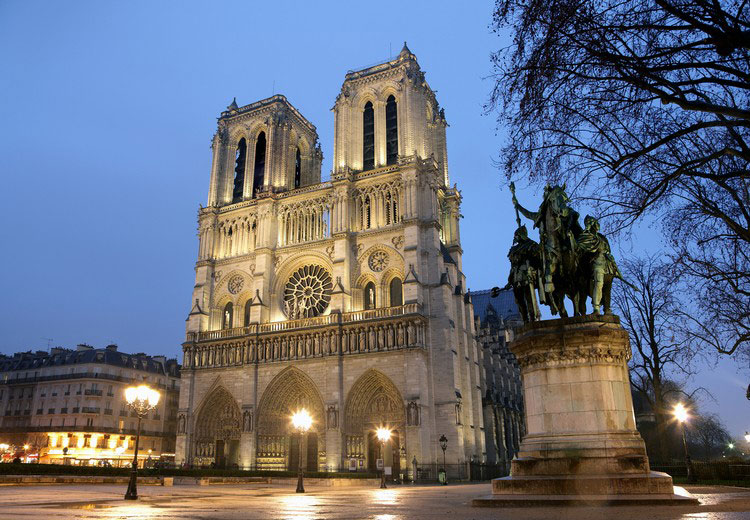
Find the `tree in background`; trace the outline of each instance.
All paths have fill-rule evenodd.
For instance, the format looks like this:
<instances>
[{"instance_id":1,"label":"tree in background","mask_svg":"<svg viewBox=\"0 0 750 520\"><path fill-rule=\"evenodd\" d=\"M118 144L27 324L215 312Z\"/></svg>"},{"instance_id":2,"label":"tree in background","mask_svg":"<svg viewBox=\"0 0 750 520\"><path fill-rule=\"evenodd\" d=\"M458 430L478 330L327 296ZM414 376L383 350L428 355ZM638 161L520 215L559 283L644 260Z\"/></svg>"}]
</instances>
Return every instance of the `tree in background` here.
<instances>
[{"instance_id":1,"label":"tree in background","mask_svg":"<svg viewBox=\"0 0 750 520\"><path fill-rule=\"evenodd\" d=\"M717 416L712 414L700 414L691 421L689 427L692 443L696 445L700 450L696 455L700 453L703 460L707 461L715 458L719 458L728 445L732 440L731 436Z\"/></svg>"},{"instance_id":2,"label":"tree in background","mask_svg":"<svg viewBox=\"0 0 750 520\"><path fill-rule=\"evenodd\" d=\"M513 44L492 56L495 84L486 110L499 110L498 123L509 128L509 139L502 151L502 161L509 179L527 175L532 182L566 182L573 195L585 200L619 229L627 229L645 218L660 221L685 285L693 293L695 310L683 315L693 337L727 354L750 351L750 70L750 10L745 0L712 1L708 0L497 0L493 23L495 31L512 30Z\"/></svg>"},{"instance_id":3,"label":"tree in background","mask_svg":"<svg viewBox=\"0 0 750 520\"><path fill-rule=\"evenodd\" d=\"M675 377L688 378L693 372L693 362L697 354L690 337L683 334L680 319L681 303L673 292L674 276L669 264L654 256L625 259L620 262L620 269L623 275L632 285L617 283L613 289L613 304L621 319L623 327L629 332L633 354L630 362L631 384L653 413L655 426L655 442L651 450L661 462L669 458L670 435L667 428L672 420L672 409L676 402L692 397L686 394L680 384L674 381Z\"/></svg>"}]
</instances>

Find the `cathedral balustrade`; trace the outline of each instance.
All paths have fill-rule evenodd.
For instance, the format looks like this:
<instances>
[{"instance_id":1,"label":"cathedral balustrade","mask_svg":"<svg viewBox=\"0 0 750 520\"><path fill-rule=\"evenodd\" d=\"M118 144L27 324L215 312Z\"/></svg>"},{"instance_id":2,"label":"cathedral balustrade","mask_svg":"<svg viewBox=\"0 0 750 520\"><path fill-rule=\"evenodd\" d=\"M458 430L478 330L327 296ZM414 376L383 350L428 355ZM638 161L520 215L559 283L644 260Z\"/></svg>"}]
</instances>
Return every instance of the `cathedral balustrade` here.
<instances>
[{"instance_id":1,"label":"cathedral balustrade","mask_svg":"<svg viewBox=\"0 0 750 520\"><path fill-rule=\"evenodd\" d=\"M283 322L253 325L239 328L188 334L186 342L183 346L184 355L183 368L200 369L315 358L336 355L347 355L398 350L409 348L425 348L425 329L427 321L418 304L409 304L404 306L330 315Z\"/></svg>"}]
</instances>

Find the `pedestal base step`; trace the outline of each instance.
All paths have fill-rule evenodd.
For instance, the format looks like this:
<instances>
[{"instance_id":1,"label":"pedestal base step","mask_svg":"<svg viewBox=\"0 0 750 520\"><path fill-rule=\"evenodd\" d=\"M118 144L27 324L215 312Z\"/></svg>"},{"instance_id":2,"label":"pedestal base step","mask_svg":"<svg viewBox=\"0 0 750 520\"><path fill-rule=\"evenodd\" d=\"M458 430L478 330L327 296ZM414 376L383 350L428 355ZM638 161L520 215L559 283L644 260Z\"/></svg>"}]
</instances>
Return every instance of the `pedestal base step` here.
<instances>
[{"instance_id":1,"label":"pedestal base step","mask_svg":"<svg viewBox=\"0 0 750 520\"><path fill-rule=\"evenodd\" d=\"M668 474L659 472L650 472L637 474L569 475L543 475L531 476L527 475L503 477L492 480L492 495L570 495L574 496L605 495L609 496L630 495L670 495L674 492L672 479Z\"/></svg>"},{"instance_id":2,"label":"pedestal base step","mask_svg":"<svg viewBox=\"0 0 750 520\"><path fill-rule=\"evenodd\" d=\"M691 495L683 488L675 486L672 494L638 494L616 495L541 495L519 494L496 494L472 499L471 505L475 507L545 507L568 506L617 506L658 505L672 506L677 505L698 505L699 501Z\"/></svg>"}]
</instances>

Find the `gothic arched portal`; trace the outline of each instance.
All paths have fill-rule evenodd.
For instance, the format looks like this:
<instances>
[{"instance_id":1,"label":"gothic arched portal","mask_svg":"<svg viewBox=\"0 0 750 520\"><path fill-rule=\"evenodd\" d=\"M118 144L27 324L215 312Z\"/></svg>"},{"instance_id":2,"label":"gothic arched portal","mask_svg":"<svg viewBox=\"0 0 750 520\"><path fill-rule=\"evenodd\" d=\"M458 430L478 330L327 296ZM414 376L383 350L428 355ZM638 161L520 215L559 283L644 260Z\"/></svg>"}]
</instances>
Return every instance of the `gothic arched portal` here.
<instances>
[{"instance_id":1,"label":"gothic arched portal","mask_svg":"<svg viewBox=\"0 0 750 520\"><path fill-rule=\"evenodd\" d=\"M287 367L273 379L264 392L258 407L258 435L256 455L256 462L259 469L296 469L301 455L304 461L303 465L310 471L317 471L319 464L319 453L325 445L325 420L323 402L315 384L311 378L295 367ZM299 450L299 439L291 426L291 414L304 408L313 418L311 429L307 434L302 455Z\"/></svg>"},{"instance_id":2,"label":"gothic arched portal","mask_svg":"<svg viewBox=\"0 0 750 520\"><path fill-rule=\"evenodd\" d=\"M201 407L196 419L194 448L195 464L199 466L213 464L219 467L231 466L239 462L239 445L241 426L241 413L236 401L224 387L217 387L208 396Z\"/></svg>"},{"instance_id":3,"label":"gothic arched portal","mask_svg":"<svg viewBox=\"0 0 750 520\"><path fill-rule=\"evenodd\" d=\"M380 447L374 436L375 430L381 426L391 429L392 436L383 455L386 466L393 466L393 475L398 475L400 466L400 447L405 437L406 414L403 399L397 388L389 378L377 370L368 369L357 381L349 392L346 401L344 417L344 426L346 437L346 459L363 459L371 470L375 470L376 459L380 457L379 452Z\"/></svg>"}]
</instances>

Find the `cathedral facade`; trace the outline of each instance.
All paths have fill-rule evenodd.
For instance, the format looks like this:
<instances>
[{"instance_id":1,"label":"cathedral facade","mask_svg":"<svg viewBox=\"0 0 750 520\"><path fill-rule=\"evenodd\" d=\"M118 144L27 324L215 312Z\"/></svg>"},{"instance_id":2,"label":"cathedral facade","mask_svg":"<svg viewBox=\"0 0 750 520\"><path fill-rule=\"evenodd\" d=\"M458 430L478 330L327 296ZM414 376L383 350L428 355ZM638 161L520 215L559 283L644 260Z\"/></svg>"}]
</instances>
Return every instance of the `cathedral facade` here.
<instances>
[{"instance_id":1,"label":"cathedral facade","mask_svg":"<svg viewBox=\"0 0 750 520\"><path fill-rule=\"evenodd\" d=\"M383 457L395 476L415 459L421 464L443 461L438 439L444 434L448 440L446 459L449 464L485 459L480 357L471 302L466 292L458 223L461 192L449 186L445 116L416 59L406 46L395 59L361 70L347 73L334 105L335 133L331 179L321 183L321 153L315 127L280 94L240 108L234 101L220 116L212 145L213 157L207 207L199 209L196 278L185 343L176 455L177 463L276 469L295 468L300 456L308 471L374 470L379 449L373 430L383 425L394 431ZM314 420L301 451L290 422L292 412L305 408Z\"/></svg>"}]
</instances>

